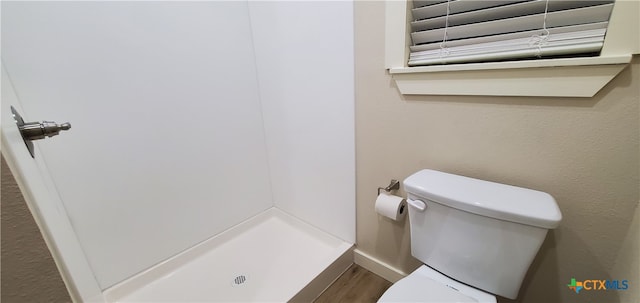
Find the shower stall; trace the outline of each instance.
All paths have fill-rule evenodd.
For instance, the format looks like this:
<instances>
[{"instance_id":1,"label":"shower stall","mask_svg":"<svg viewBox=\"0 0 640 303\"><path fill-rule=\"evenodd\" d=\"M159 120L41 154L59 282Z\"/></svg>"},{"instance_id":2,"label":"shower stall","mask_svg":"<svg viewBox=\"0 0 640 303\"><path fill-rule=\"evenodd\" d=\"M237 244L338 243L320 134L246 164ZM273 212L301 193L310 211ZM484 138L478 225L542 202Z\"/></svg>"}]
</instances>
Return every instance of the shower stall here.
<instances>
[{"instance_id":1,"label":"shower stall","mask_svg":"<svg viewBox=\"0 0 640 303\"><path fill-rule=\"evenodd\" d=\"M355 188L353 42L353 4L349 1L175 1L1 2L2 44L2 152L12 169L74 300L100 302L180 301L275 302L312 300L352 262L351 251L355 238ZM26 121L52 120L71 123L71 129L53 138L35 141L34 158L27 152L9 107L13 106Z\"/></svg>"}]
</instances>

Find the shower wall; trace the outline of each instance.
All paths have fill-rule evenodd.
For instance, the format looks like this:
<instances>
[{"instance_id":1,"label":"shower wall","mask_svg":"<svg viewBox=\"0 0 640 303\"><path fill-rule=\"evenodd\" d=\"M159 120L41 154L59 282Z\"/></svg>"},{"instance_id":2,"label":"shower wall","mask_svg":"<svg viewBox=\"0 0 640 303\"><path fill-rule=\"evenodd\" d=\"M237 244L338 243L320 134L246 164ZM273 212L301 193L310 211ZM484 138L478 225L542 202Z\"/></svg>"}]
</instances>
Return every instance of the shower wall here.
<instances>
[{"instance_id":1,"label":"shower wall","mask_svg":"<svg viewBox=\"0 0 640 303\"><path fill-rule=\"evenodd\" d=\"M101 289L110 286L223 231L274 205L347 241L355 241L352 14L351 3L317 5L303 17L293 13L302 4L269 2L248 6L246 2L2 2L2 62L10 76L27 120L69 120L74 128L54 139L37 142L36 157L42 157L64 204L58 209L68 216ZM337 41L333 35L339 29L327 21L346 26ZM277 42L283 49L269 47L271 41ZM315 44L302 47L300 40Z\"/></svg>"},{"instance_id":2,"label":"shower wall","mask_svg":"<svg viewBox=\"0 0 640 303\"><path fill-rule=\"evenodd\" d=\"M299 73L271 68L286 58L263 48L271 38L282 39L287 33L261 31L250 22L247 2L2 2L2 61L10 76L27 120L69 120L73 126L71 131L50 141L37 142L37 157L43 157L68 216L100 286L104 289L241 222L274 205L273 189L279 207L346 240L354 241L353 94L351 90L352 77L347 77L345 84L325 80L333 78L323 69L315 69L307 80L322 83L323 90L336 92L304 96ZM352 58L352 38L346 44L337 58ZM260 22L283 19L264 10L265 16L253 16ZM324 10L312 18L327 18L332 10ZM257 41L256 50L266 54L255 56L252 36ZM310 52L324 57L321 48ZM343 111L334 116L327 116L332 110ZM352 75L352 64L345 68Z\"/></svg>"},{"instance_id":3,"label":"shower wall","mask_svg":"<svg viewBox=\"0 0 640 303\"><path fill-rule=\"evenodd\" d=\"M351 243L355 243L355 202L354 75L353 37L353 3L349 1L252 1L249 5L266 136L275 206Z\"/></svg>"},{"instance_id":4,"label":"shower wall","mask_svg":"<svg viewBox=\"0 0 640 303\"><path fill-rule=\"evenodd\" d=\"M2 57L22 104L26 119L69 119L73 129L52 140L38 142L37 155L44 157L70 220L100 286L106 288L202 241L272 206L272 201L247 3L217 2L2 2Z\"/></svg>"}]
</instances>

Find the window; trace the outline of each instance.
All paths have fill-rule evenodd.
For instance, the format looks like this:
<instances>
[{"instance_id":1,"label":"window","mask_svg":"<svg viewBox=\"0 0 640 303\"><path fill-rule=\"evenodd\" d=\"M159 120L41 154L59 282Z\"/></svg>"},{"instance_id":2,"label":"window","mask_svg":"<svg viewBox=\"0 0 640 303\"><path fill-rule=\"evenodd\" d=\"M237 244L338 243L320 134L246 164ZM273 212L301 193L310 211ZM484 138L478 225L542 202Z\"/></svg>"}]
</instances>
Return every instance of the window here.
<instances>
[{"instance_id":1,"label":"window","mask_svg":"<svg viewBox=\"0 0 640 303\"><path fill-rule=\"evenodd\" d=\"M567 55L598 54L602 47L611 11L613 7L613 0L600 1L596 0L509 0L463 1L439 0L417 1L413 1L411 28L411 40L409 66L506 60Z\"/></svg>"},{"instance_id":2,"label":"window","mask_svg":"<svg viewBox=\"0 0 640 303\"><path fill-rule=\"evenodd\" d=\"M386 64L402 94L489 95L527 96L559 96L590 97L594 95L621 71L631 61L631 55L640 52L638 13L640 9L640 1L617 0L614 6L611 1L506 0L480 1L416 0L416 9L410 10L411 4L404 1L388 1L386 9ZM586 53L596 57L545 58L549 56ZM504 27L519 27L517 34L500 32ZM519 61L485 62L495 59L520 59ZM411 35L419 39L416 47L411 44ZM532 34L547 31L551 34L546 37ZM478 44L485 53L476 53ZM609 20L609 28L605 39L607 20ZM420 20L410 25L412 19ZM482 22L481 26L472 23Z\"/></svg>"}]
</instances>

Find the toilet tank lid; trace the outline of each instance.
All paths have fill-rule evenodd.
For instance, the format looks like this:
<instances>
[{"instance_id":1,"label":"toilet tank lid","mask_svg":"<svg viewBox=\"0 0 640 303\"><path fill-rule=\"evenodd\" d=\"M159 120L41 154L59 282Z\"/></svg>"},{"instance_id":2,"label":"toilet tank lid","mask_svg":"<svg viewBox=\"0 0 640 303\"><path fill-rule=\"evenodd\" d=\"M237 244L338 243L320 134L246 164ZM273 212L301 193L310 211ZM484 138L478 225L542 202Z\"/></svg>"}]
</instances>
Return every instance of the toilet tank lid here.
<instances>
[{"instance_id":1,"label":"toilet tank lid","mask_svg":"<svg viewBox=\"0 0 640 303\"><path fill-rule=\"evenodd\" d=\"M544 192L508 185L451 174L433 170L426 169L415 173L404 180L403 184L406 192L434 202L465 211L489 217L538 227L552 229L558 226L562 217L561 213L554 198L550 195Z\"/></svg>"}]
</instances>

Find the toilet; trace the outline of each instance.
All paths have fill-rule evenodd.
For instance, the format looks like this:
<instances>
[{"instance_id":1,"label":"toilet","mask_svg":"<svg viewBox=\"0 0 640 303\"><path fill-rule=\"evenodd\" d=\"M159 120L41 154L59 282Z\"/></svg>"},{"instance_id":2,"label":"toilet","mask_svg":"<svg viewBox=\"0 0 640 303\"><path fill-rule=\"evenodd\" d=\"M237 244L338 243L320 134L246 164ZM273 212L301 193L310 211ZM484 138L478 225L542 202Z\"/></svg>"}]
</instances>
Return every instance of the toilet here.
<instances>
[{"instance_id":1,"label":"toilet","mask_svg":"<svg viewBox=\"0 0 640 303\"><path fill-rule=\"evenodd\" d=\"M544 240L548 230L558 227L562 217L561 213L553 197L544 192L470 178L432 170L422 170L408 177L403 183L406 192L409 211L412 255L424 264L391 286L377 302L497 302L496 295L512 299L516 299L525 274Z\"/></svg>"}]
</instances>

